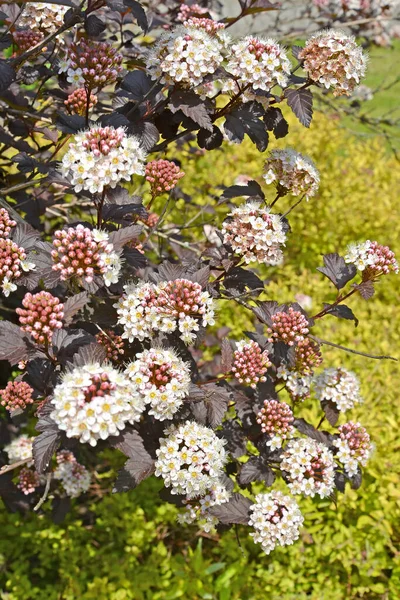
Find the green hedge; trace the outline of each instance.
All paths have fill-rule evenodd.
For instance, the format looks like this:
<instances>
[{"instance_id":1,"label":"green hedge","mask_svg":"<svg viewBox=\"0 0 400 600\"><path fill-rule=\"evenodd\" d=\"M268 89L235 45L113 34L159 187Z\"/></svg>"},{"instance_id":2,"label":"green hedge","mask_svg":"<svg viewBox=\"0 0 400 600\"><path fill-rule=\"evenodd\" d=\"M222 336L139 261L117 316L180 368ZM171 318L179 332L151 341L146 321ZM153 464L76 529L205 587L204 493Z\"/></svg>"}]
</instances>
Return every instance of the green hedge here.
<instances>
[{"instance_id":1,"label":"green hedge","mask_svg":"<svg viewBox=\"0 0 400 600\"><path fill-rule=\"evenodd\" d=\"M365 403L352 412L351 419L359 419L368 429L376 445L361 489L339 497L337 507L328 501L300 500L306 525L299 543L265 556L241 528L213 537L200 537L193 526L185 529L175 523L175 508L158 500L159 481L145 481L135 492L89 500L89 506L75 501L74 509L62 525L54 525L47 516L10 514L1 510L0 598L10 600L170 600L174 599L245 600L347 600L363 598L389 600L400 599L400 471L398 426L400 421L398 394L400 383L398 365L390 361L375 361L324 347L325 364L344 365L356 371L361 380ZM398 163L385 153L384 144L378 139L363 143L341 130L333 120L317 115L309 133L291 121L289 145L312 156L321 171L321 194L291 214L292 233L288 241L284 266L261 273L270 280L265 297L290 302L299 291L312 296L315 307L334 296L328 281L315 271L324 252L343 252L348 242L370 238L391 246L400 255L397 192L399 188ZM398 281L395 276L385 278L370 301L355 299L352 306L361 323L356 330L351 322L326 317L315 331L319 336L367 352L399 355ZM186 174L184 189L205 205L220 185L231 185L238 174L260 179L264 158L248 143L239 146L224 145L223 150L199 155L184 153L181 158ZM220 307L220 323L230 326L234 337L249 325L247 316L225 304ZM304 406L304 416L313 418L315 401L309 400ZM220 223L227 209L222 206L215 218ZM184 203L179 201L174 212L182 211ZM289 207L288 199L282 200L282 207ZM270 144L283 147L286 141Z\"/></svg>"}]
</instances>

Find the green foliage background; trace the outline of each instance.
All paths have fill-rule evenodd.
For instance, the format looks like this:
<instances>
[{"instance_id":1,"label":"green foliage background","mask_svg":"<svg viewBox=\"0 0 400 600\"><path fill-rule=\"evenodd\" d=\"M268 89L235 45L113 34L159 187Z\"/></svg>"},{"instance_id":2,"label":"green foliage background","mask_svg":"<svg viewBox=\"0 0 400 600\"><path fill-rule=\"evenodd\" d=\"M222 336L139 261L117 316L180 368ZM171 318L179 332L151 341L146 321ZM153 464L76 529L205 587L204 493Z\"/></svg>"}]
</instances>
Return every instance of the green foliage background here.
<instances>
[{"instance_id":1,"label":"green foliage background","mask_svg":"<svg viewBox=\"0 0 400 600\"><path fill-rule=\"evenodd\" d=\"M390 600L400 599L400 476L399 442L400 405L398 399L400 381L398 365L391 361L375 361L324 347L325 365L350 367L360 376L365 402L348 417L364 423L377 447L367 468L362 488L339 496L337 506L327 501L299 500L305 517L305 527L299 543L266 556L248 538L246 528L226 532L217 540L199 536L194 527L185 529L175 523L176 509L158 499L159 482L151 478L129 494L105 496L102 500L92 499L88 509L78 503L62 525L54 525L46 515L23 516L0 510L0 599L5 600L184 600L355 600L360 598ZM400 225L397 201L399 186L398 164L387 152L380 138L363 142L343 131L335 121L317 114L309 132L291 120L290 136L281 142L271 141L271 148L289 145L311 156L321 171L320 194L294 211L290 220L292 228L282 267L261 273L270 280L265 298L289 302L300 292L312 296L315 309L335 296L331 285L316 269L324 252L343 252L348 242L374 238L400 254ZM378 285L375 296L367 302L358 297L350 303L361 323L356 330L351 322L325 317L315 328L318 336L362 351L399 356L399 282L393 274ZM183 153L182 165L187 174L184 189L205 206L220 185L231 185L239 174L262 180L263 157L247 142L240 146L224 145L222 150L204 154ZM221 304L218 324L231 326L233 338L249 326L247 314ZM315 400L310 399L302 408L302 416L316 420ZM221 206L212 218L217 226L221 223L227 207ZM111 486L110 473L98 477ZM273 188L266 188L267 197L273 200ZM282 208L288 208L290 199L282 199ZM179 201L175 210L183 211L183 201Z\"/></svg>"}]
</instances>

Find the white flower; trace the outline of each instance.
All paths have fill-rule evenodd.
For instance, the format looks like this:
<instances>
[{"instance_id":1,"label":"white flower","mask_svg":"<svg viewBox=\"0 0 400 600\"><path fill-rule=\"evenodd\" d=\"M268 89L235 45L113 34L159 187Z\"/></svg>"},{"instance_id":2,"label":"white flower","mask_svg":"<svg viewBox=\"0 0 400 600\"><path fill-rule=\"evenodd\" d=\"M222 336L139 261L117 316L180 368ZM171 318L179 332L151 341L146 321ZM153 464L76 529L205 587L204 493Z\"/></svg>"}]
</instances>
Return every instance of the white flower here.
<instances>
[{"instance_id":1,"label":"white flower","mask_svg":"<svg viewBox=\"0 0 400 600\"><path fill-rule=\"evenodd\" d=\"M3 291L3 295L7 297L9 296L11 292L13 292L17 290L17 286L11 281L9 281L7 277L4 277L4 278L1 285Z\"/></svg>"},{"instance_id":2,"label":"white flower","mask_svg":"<svg viewBox=\"0 0 400 600\"><path fill-rule=\"evenodd\" d=\"M321 374L314 379L316 397L322 402L326 401L330 401L334 402L339 410L344 412L354 407L355 403L361 403L362 399L360 395L360 387L358 379L354 373L343 368L329 368L324 370Z\"/></svg>"},{"instance_id":3,"label":"white flower","mask_svg":"<svg viewBox=\"0 0 400 600\"><path fill-rule=\"evenodd\" d=\"M82 465L76 461L76 459L72 453L67 451L60 451L56 457L58 465L53 474L55 479L59 479L66 494L70 497L75 498L88 490L91 482L91 476L88 470Z\"/></svg>"},{"instance_id":4,"label":"white flower","mask_svg":"<svg viewBox=\"0 0 400 600\"><path fill-rule=\"evenodd\" d=\"M312 379L312 375L303 375L295 370L288 369L286 365L281 365L277 370L277 377L285 381L286 387L292 397L296 399L296 401L302 401L310 395Z\"/></svg>"},{"instance_id":5,"label":"white flower","mask_svg":"<svg viewBox=\"0 0 400 600\"><path fill-rule=\"evenodd\" d=\"M308 438L302 439L290 440L282 456L281 469L287 473L289 487L294 494L298 494L302 493L314 497L316 493L322 498L329 496L332 492L334 488L334 469L335 465L333 455L324 444L318 443Z\"/></svg>"},{"instance_id":6,"label":"white flower","mask_svg":"<svg viewBox=\"0 0 400 600\"><path fill-rule=\"evenodd\" d=\"M69 10L69 6L58 4L30 2L24 2L23 11L18 21L18 27L42 31L48 34L54 33L63 23L65 13Z\"/></svg>"},{"instance_id":7,"label":"white flower","mask_svg":"<svg viewBox=\"0 0 400 600\"><path fill-rule=\"evenodd\" d=\"M320 178L317 170L313 162L307 157L290 148L282 150L273 150L270 155L265 164L266 173L263 176L267 184L275 183L281 193L289 193L295 196L300 196L305 195L307 200L311 197L315 195L318 190Z\"/></svg>"},{"instance_id":8,"label":"white flower","mask_svg":"<svg viewBox=\"0 0 400 600\"><path fill-rule=\"evenodd\" d=\"M28 272L36 269L36 264L27 260L21 260L20 263L21 267L24 272Z\"/></svg>"},{"instance_id":9,"label":"white flower","mask_svg":"<svg viewBox=\"0 0 400 600\"><path fill-rule=\"evenodd\" d=\"M9 444L4 447L4 451L7 453L8 457L10 463L12 463L32 458L32 452L34 437L31 437L25 434L23 434L16 438ZM33 464L33 461L28 461L28 466Z\"/></svg>"}]
</instances>

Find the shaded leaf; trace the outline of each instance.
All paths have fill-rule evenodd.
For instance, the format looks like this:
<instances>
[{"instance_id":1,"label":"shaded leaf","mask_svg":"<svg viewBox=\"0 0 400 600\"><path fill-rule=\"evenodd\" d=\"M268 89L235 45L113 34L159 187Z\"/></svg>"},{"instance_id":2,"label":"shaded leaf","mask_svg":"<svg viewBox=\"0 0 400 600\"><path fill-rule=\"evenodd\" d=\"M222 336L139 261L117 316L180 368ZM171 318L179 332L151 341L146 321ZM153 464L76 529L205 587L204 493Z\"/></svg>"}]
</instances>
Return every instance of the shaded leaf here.
<instances>
[{"instance_id":1,"label":"shaded leaf","mask_svg":"<svg viewBox=\"0 0 400 600\"><path fill-rule=\"evenodd\" d=\"M353 320L355 323L355 327L357 327L359 322L355 316L352 310L347 306L342 304L335 306L327 304L324 304L324 308L327 309L327 313L338 318L349 320Z\"/></svg>"},{"instance_id":2,"label":"shaded leaf","mask_svg":"<svg viewBox=\"0 0 400 600\"><path fill-rule=\"evenodd\" d=\"M233 458L238 458L242 456L246 453L246 448L247 440L245 437L243 429L241 425L236 421L231 420L227 420L222 427L222 431L217 433L226 441L226 450L231 454Z\"/></svg>"},{"instance_id":3,"label":"shaded leaf","mask_svg":"<svg viewBox=\"0 0 400 600\"><path fill-rule=\"evenodd\" d=\"M223 338L221 344L221 366L223 373L228 373L231 371L233 362L233 352L232 347L230 342L227 338Z\"/></svg>"},{"instance_id":4,"label":"shaded leaf","mask_svg":"<svg viewBox=\"0 0 400 600\"><path fill-rule=\"evenodd\" d=\"M120 88L124 90L129 92L129 97L130 97L138 102L142 102L143 98L149 91L154 84L154 80L151 79L149 75L139 69L134 71L128 72L120 84Z\"/></svg>"},{"instance_id":5,"label":"shaded leaf","mask_svg":"<svg viewBox=\"0 0 400 600\"><path fill-rule=\"evenodd\" d=\"M335 474L334 479L335 485L338 491L342 493L346 492L345 491L345 485L347 480L345 476L342 472L336 471Z\"/></svg>"},{"instance_id":6,"label":"shaded leaf","mask_svg":"<svg viewBox=\"0 0 400 600\"><path fill-rule=\"evenodd\" d=\"M122 228L115 232L111 232L109 236L109 240L113 245L115 250L120 250L124 245L138 237L142 231L142 227L138 225L132 225L125 228Z\"/></svg>"},{"instance_id":7,"label":"shaded leaf","mask_svg":"<svg viewBox=\"0 0 400 600\"><path fill-rule=\"evenodd\" d=\"M295 419L293 423L294 427L299 431L305 435L316 441L329 446L331 443L332 437L329 433L318 430L304 419L300 418L301 419Z\"/></svg>"},{"instance_id":8,"label":"shaded leaf","mask_svg":"<svg viewBox=\"0 0 400 600\"><path fill-rule=\"evenodd\" d=\"M207 129L200 129L197 135L197 140L199 147L208 150L212 150L217 148L221 146L223 142L223 135L219 128L214 124L211 132Z\"/></svg>"},{"instance_id":9,"label":"shaded leaf","mask_svg":"<svg viewBox=\"0 0 400 600\"><path fill-rule=\"evenodd\" d=\"M340 412L335 403L331 401L325 401L320 403L323 409L326 418L330 424L330 425L335 426L339 418Z\"/></svg>"},{"instance_id":10,"label":"shaded leaf","mask_svg":"<svg viewBox=\"0 0 400 600\"><path fill-rule=\"evenodd\" d=\"M57 377L57 372L52 362L46 359L36 358L36 359L29 361L27 365L24 377L24 381L30 385L42 396L47 396L49 392L49 388L52 388L56 381Z\"/></svg>"},{"instance_id":11,"label":"shaded leaf","mask_svg":"<svg viewBox=\"0 0 400 600\"><path fill-rule=\"evenodd\" d=\"M69 115L59 112L57 112L56 126L58 130L64 133L69 134L74 134L81 130L85 129L86 122L84 116L74 115Z\"/></svg>"},{"instance_id":12,"label":"shaded leaf","mask_svg":"<svg viewBox=\"0 0 400 600\"><path fill-rule=\"evenodd\" d=\"M55 524L61 524L64 520L71 508L71 498L67 496L67 497L54 496L52 503L52 519Z\"/></svg>"},{"instance_id":13,"label":"shaded leaf","mask_svg":"<svg viewBox=\"0 0 400 600\"><path fill-rule=\"evenodd\" d=\"M257 307L253 308L253 312L258 318L261 322L269 326L272 326L272 316L277 313L279 309L279 304L275 301L267 301L263 302L260 302Z\"/></svg>"},{"instance_id":14,"label":"shaded leaf","mask_svg":"<svg viewBox=\"0 0 400 600\"><path fill-rule=\"evenodd\" d=\"M12 234L12 239L18 246L22 247L26 250L31 250L35 245L40 236L39 232L35 230L32 226L27 223L18 223Z\"/></svg>"},{"instance_id":15,"label":"shaded leaf","mask_svg":"<svg viewBox=\"0 0 400 600\"><path fill-rule=\"evenodd\" d=\"M233 288L237 289L241 292L245 291L246 287L252 289L259 289L264 287L263 281L252 271L241 267L235 267L230 270L223 280L224 286L226 289Z\"/></svg>"},{"instance_id":16,"label":"shaded leaf","mask_svg":"<svg viewBox=\"0 0 400 600\"><path fill-rule=\"evenodd\" d=\"M85 20L85 30L89 36L93 37L97 37L106 29L106 25L100 18L95 15L89 15Z\"/></svg>"},{"instance_id":17,"label":"shaded leaf","mask_svg":"<svg viewBox=\"0 0 400 600\"><path fill-rule=\"evenodd\" d=\"M219 203L222 200L240 197L245 196L258 196L261 198L265 198L265 196L260 185L254 180L250 180L247 184L243 185L235 185L225 188L225 189L219 199Z\"/></svg>"},{"instance_id":18,"label":"shaded leaf","mask_svg":"<svg viewBox=\"0 0 400 600\"><path fill-rule=\"evenodd\" d=\"M237 144L242 142L246 133L260 152L265 151L268 145L269 139L265 124L260 118L265 112L261 104L255 101L244 103L227 115L225 120L224 129L229 140Z\"/></svg>"},{"instance_id":19,"label":"shaded leaf","mask_svg":"<svg viewBox=\"0 0 400 600\"><path fill-rule=\"evenodd\" d=\"M230 398L229 392L224 388L214 383L211 383L200 386L192 385L190 389L188 400L196 403L192 407L198 415L201 422L214 428L221 424L227 409Z\"/></svg>"},{"instance_id":20,"label":"shaded leaf","mask_svg":"<svg viewBox=\"0 0 400 600\"><path fill-rule=\"evenodd\" d=\"M81 348L74 354L73 359L73 366L83 366L89 363L98 363L102 364L107 358L107 353L105 348L101 345L97 343L91 343L86 345Z\"/></svg>"},{"instance_id":21,"label":"shaded leaf","mask_svg":"<svg viewBox=\"0 0 400 600\"><path fill-rule=\"evenodd\" d=\"M272 485L275 480L275 476L272 470L261 456L255 457L253 456L242 466L239 477L239 483L242 485L246 485L254 481L261 481L268 487Z\"/></svg>"},{"instance_id":22,"label":"shaded leaf","mask_svg":"<svg viewBox=\"0 0 400 600\"><path fill-rule=\"evenodd\" d=\"M222 524L242 524L247 525L249 521L249 510L252 505L252 501L238 493L234 493L229 501L223 504L209 508L208 512L219 520Z\"/></svg>"},{"instance_id":23,"label":"shaded leaf","mask_svg":"<svg viewBox=\"0 0 400 600\"><path fill-rule=\"evenodd\" d=\"M39 420L36 426L36 430L41 432L39 436L36 436L33 442L33 455L35 467L39 474L45 472L50 463L51 459L59 444L61 439L61 433L56 424L50 417L44 417Z\"/></svg>"},{"instance_id":24,"label":"shaded leaf","mask_svg":"<svg viewBox=\"0 0 400 600\"><path fill-rule=\"evenodd\" d=\"M23 360L27 360L29 356L29 352L28 339L18 326L8 321L0 321L0 360L8 360L12 366Z\"/></svg>"},{"instance_id":25,"label":"shaded leaf","mask_svg":"<svg viewBox=\"0 0 400 600\"><path fill-rule=\"evenodd\" d=\"M207 111L204 101L202 101L198 95L191 91L177 90L171 95L169 107L172 113L176 113L180 110L184 115L188 117L203 129L213 132L213 125L210 116Z\"/></svg>"},{"instance_id":26,"label":"shaded leaf","mask_svg":"<svg viewBox=\"0 0 400 600\"><path fill-rule=\"evenodd\" d=\"M363 299L368 300L374 295L375 291L374 286L372 281L366 281L354 286L357 290Z\"/></svg>"},{"instance_id":27,"label":"shaded leaf","mask_svg":"<svg viewBox=\"0 0 400 600\"><path fill-rule=\"evenodd\" d=\"M16 78L16 73L12 66L8 62L4 60L0 60L0 94L6 91Z\"/></svg>"},{"instance_id":28,"label":"shaded leaf","mask_svg":"<svg viewBox=\"0 0 400 600\"><path fill-rule=\"evenodd\" d=\"M330 279L337 289L343 288L350 280L354 278L357 272L355 265L346 263L343 257L336 253L325 254L323 258L324 267L318 267L317 270L324 274L324 275Z\"/></svg>"},{"instance_id":29,"label":"shaded leaf","mask_svg":"<svg viewBox=\"0 0 400 600\"><path fill-rule=\"evenodd\" d=\"M284 94L287 99L287 103L300 122L302 124L306 127L310 126L313 114L313 97L311 91L308 89L286 89Z\"/></svg>"},{"instance_id":30,"label":"shaded leaf","mask_svg":"<svg viewBox=\"0 0 400 600\"><path fill-rule=\"evenodd\" d=\"M125 5L130 8L139 26L143 31L145 33L148 31L149 27L148 19L145 11L142 6L138 1L134 0L123 0Z\"/></svg>"},{"instance_id":31,"label":"shaded leaf","mask_svg":"<svg viewBox=\"0 0 400 600\"><path fill-rule=\"evenodd\" d=\"M72 320L72 317L80 311L89 301L89 296L87 292L83 292L70 297L66 300L64 304L64 321L67 326Z\"/></svg>"},{"instance_id":32,"label":"shaded leaf","mask_svg":"<svg viewBox=\"0 0 400 600\"><path fill-rule=\"evenodd\" d=\"M273 132L276 139L282 138L286 136L289 131L289 126L287 122L283 116L282 112L279 108L275 107L269 107L264 116L263 119L265 123L268 130Z\"/></svg>"},{"instance_id":33,"label":"shaded leaf","mask_svg":"<svg viewBox=\"0 0 400 600\"><path fill-rule=\"evenodd\" d=\"M350 482L351 488L354 490L358 490L360 487L362 483L362 472L360 468L361 467L358 467L358 471L355 475L348 478Z\"/></svg>"}]
</instances>

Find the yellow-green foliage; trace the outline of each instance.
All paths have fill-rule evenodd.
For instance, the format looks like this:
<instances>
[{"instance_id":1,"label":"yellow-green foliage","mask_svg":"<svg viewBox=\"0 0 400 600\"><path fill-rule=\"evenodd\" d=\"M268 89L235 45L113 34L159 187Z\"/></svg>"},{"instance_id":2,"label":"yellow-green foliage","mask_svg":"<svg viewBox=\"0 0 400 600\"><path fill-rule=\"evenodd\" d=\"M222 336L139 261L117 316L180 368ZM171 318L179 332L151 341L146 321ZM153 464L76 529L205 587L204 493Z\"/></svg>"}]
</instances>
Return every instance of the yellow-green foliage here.
<instances>
[{"instance_id":1,"label":"yellow-green foliage","mask_svg":"<svg viewBox=\"0 0 400 600\"><path fill-rule=\"evenodd\" d=\"M157 500L158 481L147 481L137 490L124 495L110 496L92 507L94 518L74 512L62 526L55 526L46 517L0 514L3 564L0 576L0 597L9 600L102 600L170 600L174 599L243 600L397 600L400 596L400 474L399 443L400 404L398 397L400 382L398 365L391 361L377 361L349 354L324 346L325 365L345 365L360 376L365 403L351 413L351 420L360 420L368 429L377 448L366 471L362 488L339 496L337 506L327 501L300 500L306 524L301 540L292 547L276 551L267 558L249 539L245 529L239 531L243 550L238 545L234 530L223 534L219 542L198 538L194 530L178 527L175 522L175 509ZM292 229L285 254L286 262L282 267L263 271L262 276L270 281L265 298L291 302L299 292L311 295L316 312L323 302L333 300L334 291L329 281L316 271L323 253L336 251L342 254L348 242L370 238L388 245L400 256L400 225L397 204L399 186L398 163L386 153L381 140L363 142L346 134L327 118L317 115L310 132L292 122L288 141L292 147L311 156L321 171L321 188L319 196L295 210L290 218ZM317 336L366 352L399 356L398 278L391 274L378 285L375 296L367 302L358 297L350 304L361 323L356 330L351 322L326 317L314 328ZM261 181L263 157L247 142L239 147L224 145L223 150L198 156L183 154L182 165L187 174L183 187L205 206L219 185L232 185L237 175L248 175ZM250 325L247 314L239 321L243 309L232 311L225 302L221 307L219 324L230 325L235 338ZM316 419L315 401L308 400L303 407L303 417ZM227 208L221 207L211 217L216 225L221 223ZM289 208L290 198L281 201L283 209ZM273 199L273 188L266 188L268 198ZM286 139L270 145L284 147Z\"/></svg>"}]
</instances>

